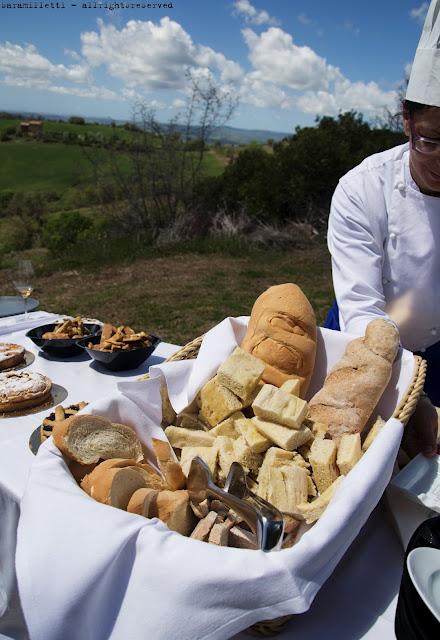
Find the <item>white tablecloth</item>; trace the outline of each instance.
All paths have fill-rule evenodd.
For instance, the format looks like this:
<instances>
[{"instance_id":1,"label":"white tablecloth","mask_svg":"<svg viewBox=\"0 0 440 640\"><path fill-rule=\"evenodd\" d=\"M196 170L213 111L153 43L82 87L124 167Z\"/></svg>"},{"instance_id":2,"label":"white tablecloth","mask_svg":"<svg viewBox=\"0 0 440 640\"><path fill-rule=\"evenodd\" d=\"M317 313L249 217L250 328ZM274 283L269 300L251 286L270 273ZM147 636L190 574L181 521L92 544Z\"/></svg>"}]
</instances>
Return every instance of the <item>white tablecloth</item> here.
<instances>
[{"instance_id":1,"label":"white tablecloth","mask_svg":"<svg viewBox=\"0 0 440 640\"><path fill-rule=\"evenodd\" d=\"M379 505L342 561L315 600L309 612L295 617L286 627L280 638L316 639L324 636L350 640L357 638L382 639L394 638L394 613L402 566L403 552L390 522L385 505ZM0 420L0 638L12 638L20 640L28 637L17 595L14 562L19 503L24 489L32 456L27 444L30 435L46 411L26 416ZM121 378L133 379L147 370L148 366L168 356L177 349L176 345L161 343L148 361L138 370L116 374L103 373L95 368L91 361L80 356L69 360L57 361L38 355L38 350L25 336L25 331L18 325L8 327L8 333L1 331L2 324L0 319L1 340L22 344L37 357L29 368L43 373L68 390L67 404L71 404L84 400L92 400L112 392ZM40 313L35 321L38 325L44 322Z\"/></svg>"}]
</instances>

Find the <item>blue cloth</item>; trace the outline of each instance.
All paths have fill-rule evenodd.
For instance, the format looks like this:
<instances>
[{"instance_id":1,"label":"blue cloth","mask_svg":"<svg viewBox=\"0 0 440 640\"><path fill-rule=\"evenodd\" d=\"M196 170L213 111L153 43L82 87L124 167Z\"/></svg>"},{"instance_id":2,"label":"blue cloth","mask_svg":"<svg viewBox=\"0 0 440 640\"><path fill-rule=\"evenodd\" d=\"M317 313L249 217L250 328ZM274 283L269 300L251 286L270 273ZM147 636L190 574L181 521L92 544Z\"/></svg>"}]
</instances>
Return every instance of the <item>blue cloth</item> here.
<instances>
[{"instance_id":1,"label":"blue cloth","mask_svg":"<svg viewBox=\"0 0 440 640\"><path fill-rule=\"evenodd\" d=\"M339 316L339 311L338 306L335 300L328 313L323 326L326 328L335 330L340 331Z\"/></svg>"},{"instance_id":2,"label":"blue cloth","mask_svg":"<svg viewBox=\"0 0 440 640\"><path fill-rule=\"evenodd\" d=\"M424 390L434 405L440 406L440 341L423 351L415 352L415 355L419 355L427 361L427 371ZM336 300L329 311L326 318L323 327L340 331L339 318L339 310Z\"/></svg>"}]
</instances>

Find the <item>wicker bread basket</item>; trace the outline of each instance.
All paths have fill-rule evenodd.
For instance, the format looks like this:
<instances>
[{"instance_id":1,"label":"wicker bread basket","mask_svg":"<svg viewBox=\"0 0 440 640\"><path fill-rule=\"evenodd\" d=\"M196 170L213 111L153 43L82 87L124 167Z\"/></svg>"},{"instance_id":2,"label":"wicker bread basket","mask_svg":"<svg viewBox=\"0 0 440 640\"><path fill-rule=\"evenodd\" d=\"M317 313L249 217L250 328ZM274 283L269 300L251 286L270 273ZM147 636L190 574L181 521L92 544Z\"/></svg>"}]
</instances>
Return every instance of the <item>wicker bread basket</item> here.
<instances>
[{"instance_id":1,"label":"wicker bread basket","mask_svg":"<svg viewBox=\"0 0 440 640\"><path fill-rule=\"evenodd\" d=\"M403 398L393 413L393 417L406 425L414 411L419 400L425 382L427 363L419 356L414 356L414 371L412 380ZM272 636L281 632L286 624L292 616L288 615L276 619L258 622L246 631L255 635ZM178 361L197 358L198 353L204 336L200 336L189 342L166 360L167 362Z\"/></svg>"}]
</instances>

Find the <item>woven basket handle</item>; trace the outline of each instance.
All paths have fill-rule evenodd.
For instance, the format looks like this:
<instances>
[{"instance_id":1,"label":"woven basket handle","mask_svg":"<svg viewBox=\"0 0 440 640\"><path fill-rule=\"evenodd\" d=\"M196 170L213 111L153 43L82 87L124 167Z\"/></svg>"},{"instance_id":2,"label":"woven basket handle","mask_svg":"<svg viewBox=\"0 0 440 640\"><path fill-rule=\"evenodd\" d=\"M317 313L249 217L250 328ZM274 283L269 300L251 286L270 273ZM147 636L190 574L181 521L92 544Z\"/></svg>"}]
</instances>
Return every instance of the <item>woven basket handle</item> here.
<instances>
[{"instance_id":1,"label":"woven basket handle","mask_svg":"<svg viewBox=\"0 0 440 640\"><path fill-rule=\"evenodd\" d=\"M406 425L414 412L423 390L426 374L427 366L427 362L419 356L414 356L415 366L413 378L404 397L394 412L393 417L397 419Z\"/></svg>"}]
</instances>

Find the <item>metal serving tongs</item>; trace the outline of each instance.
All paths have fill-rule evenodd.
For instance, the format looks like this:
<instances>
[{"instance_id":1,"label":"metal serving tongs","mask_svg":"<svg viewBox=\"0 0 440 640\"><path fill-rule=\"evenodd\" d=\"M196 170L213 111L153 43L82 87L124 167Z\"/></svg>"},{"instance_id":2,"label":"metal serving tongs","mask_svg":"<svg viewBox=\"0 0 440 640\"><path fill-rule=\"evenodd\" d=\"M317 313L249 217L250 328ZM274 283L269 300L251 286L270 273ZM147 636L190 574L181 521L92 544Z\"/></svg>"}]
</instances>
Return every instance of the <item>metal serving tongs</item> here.
<instances>
[{"instance_id":1,"label":"metal serving tongs","mask_svg":"<svg viewBox=\"0 0 440 640\"><path fill-rule=\"evenodd\" d=\"M209 496L216 498L235 511L245 521L256 536L258 548L266 552L280 549L284 527L284 522L281 513L273 506L248 490L243 469L239 463L233 463L227 478L227 490L223 490L213 483L209 468L199 456L192 460L188 476L187 487L191 500L199 503Z\"/></svg>"},{"instance_id":2,"label":"metal serving tongs","mask_svg":"<svg viewBox=\"0 0 440 640\"><path fill-rule=\"evenodd\" d=\"M263 532L265 539L265 546L270 550L280 550L284 531L284 520L280 511L273 505L251 491L248 487L245 473L241 464L237 462L233 462L231 466L225 483L224 490L229 493L245 501L253 506L259 512L264 524Z\"/></svg>"}]
</instances>

